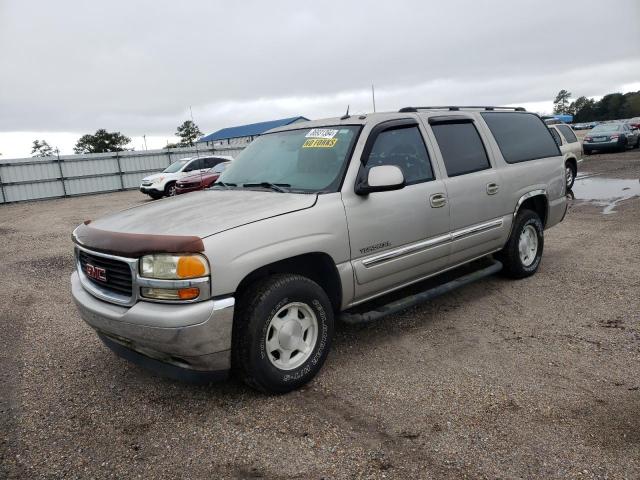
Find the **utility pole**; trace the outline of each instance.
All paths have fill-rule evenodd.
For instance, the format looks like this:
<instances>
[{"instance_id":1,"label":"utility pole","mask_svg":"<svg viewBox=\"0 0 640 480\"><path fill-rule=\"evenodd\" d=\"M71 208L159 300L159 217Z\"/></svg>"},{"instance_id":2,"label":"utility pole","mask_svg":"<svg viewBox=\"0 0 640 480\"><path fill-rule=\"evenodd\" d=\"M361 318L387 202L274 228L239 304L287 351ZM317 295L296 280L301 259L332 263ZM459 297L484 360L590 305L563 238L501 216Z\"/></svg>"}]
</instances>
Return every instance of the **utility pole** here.
<instances>
[{"instance_id":1,"label":"utility pole","mask_svg":"<svg viewBox=\"0 0 640 480\"><path fill-rule=\"evenodd\" d=\"M146 138L146 134L143 134L143 138L144 142L145 151L148 150L147 145Z\"/></svg>"},{"instance_id":2,"label":"utility pole","mask_svg":"<svg viewBox=\"0 0 640 480\"><path fill-rule=\"evenodd\" d=\"M375 95L374 85L373 84L371 85L372 93L373 110L374 114L376 112Z\"/></svg>"}]
</instances>

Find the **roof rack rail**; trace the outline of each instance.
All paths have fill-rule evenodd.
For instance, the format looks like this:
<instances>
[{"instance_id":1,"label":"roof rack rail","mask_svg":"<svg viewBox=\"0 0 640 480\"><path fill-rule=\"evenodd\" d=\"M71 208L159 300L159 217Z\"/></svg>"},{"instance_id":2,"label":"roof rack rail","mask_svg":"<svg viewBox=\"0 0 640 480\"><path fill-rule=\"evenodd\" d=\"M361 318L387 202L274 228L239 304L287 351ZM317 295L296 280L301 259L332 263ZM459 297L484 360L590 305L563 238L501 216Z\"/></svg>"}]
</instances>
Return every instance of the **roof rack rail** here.
<instances>
[{"instance_id":1,"label":"roof rack rail","mask_svg":"<svg viewBox=\"0 0 640 480\"><path fill-rule=\"evenodd\" d=\"M400 113L411 112L417 112L420 110L441 110L458 111L464 109L480 109L488 111L501 110L526 111L525 107L514 107L492 106L422 106L420 107L404 107L399 110Z\"/></svg>"}]
</instances>

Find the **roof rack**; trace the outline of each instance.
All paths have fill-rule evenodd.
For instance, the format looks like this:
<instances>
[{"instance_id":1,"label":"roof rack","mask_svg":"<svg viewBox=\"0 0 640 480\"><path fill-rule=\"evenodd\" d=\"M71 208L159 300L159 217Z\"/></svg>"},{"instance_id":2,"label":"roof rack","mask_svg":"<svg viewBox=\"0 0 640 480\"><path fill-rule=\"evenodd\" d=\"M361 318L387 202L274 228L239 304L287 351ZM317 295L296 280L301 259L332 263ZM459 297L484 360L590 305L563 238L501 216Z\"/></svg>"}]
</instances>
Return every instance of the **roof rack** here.
<instances>
[{"instance_id":1,"label":"roof rack","mask_svg":"<svg viewBox=\"0 0 640 480\"><path fill-rule=\"evenodd\" d=\"M411 112L417 112L420 110L441 110L458 111L464 109L479 109L488 111L501 110L526 111L526 109L522 107L514 107L492 106L425 106L421 107L404 107L399 110L400 113Z\"/></svg>"}]
</instances>

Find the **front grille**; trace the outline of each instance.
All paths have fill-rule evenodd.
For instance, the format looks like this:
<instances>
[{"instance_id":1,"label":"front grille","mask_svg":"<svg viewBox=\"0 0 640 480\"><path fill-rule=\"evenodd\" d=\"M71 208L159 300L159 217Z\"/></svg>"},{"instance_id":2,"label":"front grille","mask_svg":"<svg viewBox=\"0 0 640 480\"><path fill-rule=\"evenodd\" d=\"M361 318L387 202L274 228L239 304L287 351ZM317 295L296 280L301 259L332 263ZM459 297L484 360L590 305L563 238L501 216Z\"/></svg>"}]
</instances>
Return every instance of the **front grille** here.
<instances>
[{"instance_id":1,"label":"front grille","mask_svg":"<svg viewBox=\"0 0 640 480\"><path fill-rule=\"evenodd\" d=\"M131 270L128 264L122 261L95 255L79 250L78 256L81 268L87 279L92 283L104 289L110 290L118 294L132 296L132 279ZM105 270L106 281L97 280L88 275L87 264L100 268Z\"/></svg>"}]
</instances>

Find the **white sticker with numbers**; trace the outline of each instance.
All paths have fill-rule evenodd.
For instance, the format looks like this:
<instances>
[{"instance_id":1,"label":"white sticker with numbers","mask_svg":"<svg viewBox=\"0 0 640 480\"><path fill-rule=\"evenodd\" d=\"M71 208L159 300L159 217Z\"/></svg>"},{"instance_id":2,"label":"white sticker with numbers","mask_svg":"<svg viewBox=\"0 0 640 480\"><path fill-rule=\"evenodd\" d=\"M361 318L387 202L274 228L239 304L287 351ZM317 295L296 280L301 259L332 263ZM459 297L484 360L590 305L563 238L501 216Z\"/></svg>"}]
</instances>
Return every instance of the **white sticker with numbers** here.
<instances>
[{"instance_id":1,"label":"white sticker with numbers","mask_svg":"<svg viewBox=\"0 0 640 480\"><path fill-rule=\"evenodd\" d=\"M334 138L339 131L335 129L330 129L314 128L309 131L305 136L307 138L318 138L329 139Z\"/></svg>"}]
</instances>

